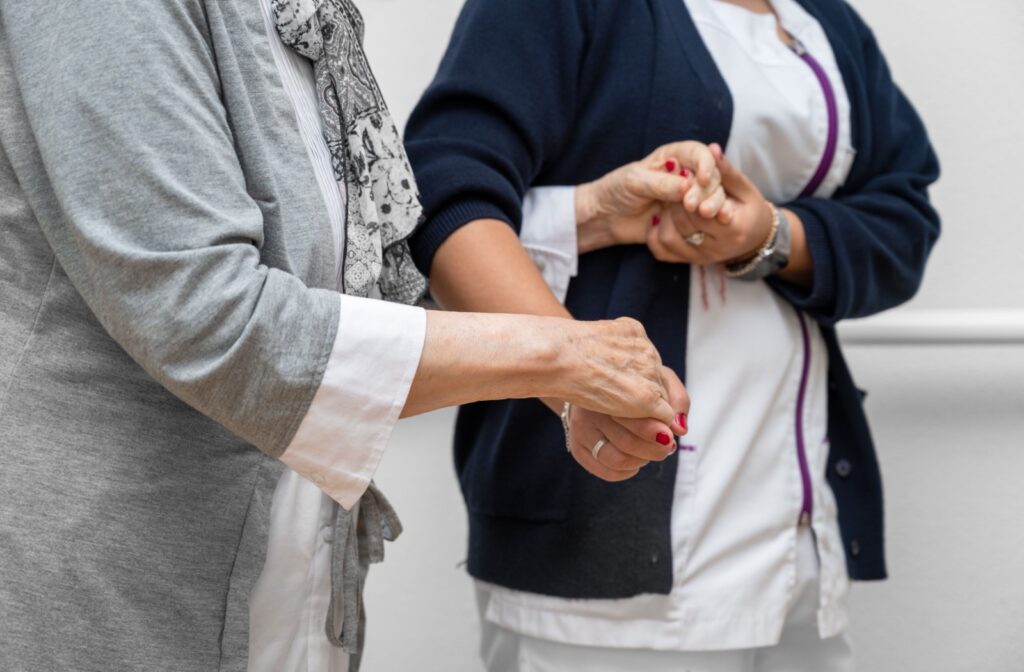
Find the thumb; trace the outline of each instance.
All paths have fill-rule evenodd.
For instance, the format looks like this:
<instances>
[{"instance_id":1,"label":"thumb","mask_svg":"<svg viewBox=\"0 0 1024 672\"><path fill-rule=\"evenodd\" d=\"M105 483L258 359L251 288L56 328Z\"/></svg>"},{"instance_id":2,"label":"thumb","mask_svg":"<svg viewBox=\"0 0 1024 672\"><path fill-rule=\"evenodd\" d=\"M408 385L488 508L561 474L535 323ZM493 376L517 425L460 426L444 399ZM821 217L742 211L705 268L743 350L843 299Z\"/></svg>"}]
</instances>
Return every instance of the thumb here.
<instances>
[{"instance_id":1,"label":"thumb","mask_svg":"<svg viewBox=\"0 0 1024 672\"><path fill-rule=\"evenodd\" d=\"M727 159L723 156L719 164L719 169L721 176L721 184L727 193L742 201L748 201L760 193L757 189L744 174Z\"/></svg>"}]
</instances>

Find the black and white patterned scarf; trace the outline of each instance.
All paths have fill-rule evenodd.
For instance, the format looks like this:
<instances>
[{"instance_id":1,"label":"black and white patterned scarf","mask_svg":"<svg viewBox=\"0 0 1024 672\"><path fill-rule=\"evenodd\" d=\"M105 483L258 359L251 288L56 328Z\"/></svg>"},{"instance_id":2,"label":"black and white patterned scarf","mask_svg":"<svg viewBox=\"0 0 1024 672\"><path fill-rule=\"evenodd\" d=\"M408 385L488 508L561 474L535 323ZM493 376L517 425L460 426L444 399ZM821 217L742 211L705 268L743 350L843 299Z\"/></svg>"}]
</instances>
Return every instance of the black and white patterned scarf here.
<instances>
[{"instance_id":1,"label":"black and white patterned scarf","mask_svg":"<svg viewBox=\"0 0 1024 672\"><path fill-rule=\"evenodd\" d=\"M278 34L284 43L313 63L321 120L336 179L347 188L347 216L342 281L343 293L367 297L376 284L385 300L409 304L416 303L426 291L426 282L412 261L407 240L421 221L422 211L415 183L400 135L392 119L368 63L363 47L364 23L352 0L271 0L271 4Z\"/></svg>"},{"instance_id":2,"label":"black and white patterned scarf","mask_svg":"<svg viewBox=\"0 0 1024 672\"><path fill-rule=\"evenodd\" d=\"M283 42L313 63L318 103L326 142L331 155L335 177L347 189L347 215L341 291L345 294L368 297L376 285L385 300L414 305L424 295L427 283L412 261L407 240L420 222L422 211L413 175L399 133L389 113L363 50L364 27L361 15L350 0L270 0L277 30ZM383 560L383 541L397 538L402 524L384 496L372 484L360 501L358 518L336 504L331 569L331 598L325 626L330 642L350 654L349 669L354 672L359 668L365 623L362 596L368 565Z\"/></svg>"}]
</instances>

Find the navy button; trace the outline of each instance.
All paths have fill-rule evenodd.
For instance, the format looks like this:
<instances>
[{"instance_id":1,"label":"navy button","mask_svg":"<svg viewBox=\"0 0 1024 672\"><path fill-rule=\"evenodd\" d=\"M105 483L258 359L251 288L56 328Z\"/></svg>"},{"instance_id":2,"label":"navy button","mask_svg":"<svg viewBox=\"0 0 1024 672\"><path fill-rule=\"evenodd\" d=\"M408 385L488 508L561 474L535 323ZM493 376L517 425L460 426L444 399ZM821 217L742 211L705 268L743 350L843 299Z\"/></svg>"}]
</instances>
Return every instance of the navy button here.
<instances>
[{"instance_id":1,"label":"navy button","mask_svg":"<svg viewBox=\"0 0 1024 672\"><path fill-rule=\"evenodd\" d=\"M656 551L652 553L651 558L651 564L653 565L657 564L659 560L659 556L657 552Z\"/></svg>"},{"instance_id":2,"label":"navy button","mask_svg":"<svg viewBox=\"0 0 1024 672\"><path fill-rule=\"evenodd\" d=\"M853 539L850 543L850 554L857 558L860 554L861 550L860 544L858 539Z\"/></svg>"},{"instance_id":3,"label":"navy button","mask_svg":"<svg viewBox=\"0 0 1024 672\"><path fill-rule=\"evenodd\" d=\"M842 478L848 478L852 472L852 464L845 458L837 461L835 465L835 471L838 476Z\"/></svg>"}]
</instances>

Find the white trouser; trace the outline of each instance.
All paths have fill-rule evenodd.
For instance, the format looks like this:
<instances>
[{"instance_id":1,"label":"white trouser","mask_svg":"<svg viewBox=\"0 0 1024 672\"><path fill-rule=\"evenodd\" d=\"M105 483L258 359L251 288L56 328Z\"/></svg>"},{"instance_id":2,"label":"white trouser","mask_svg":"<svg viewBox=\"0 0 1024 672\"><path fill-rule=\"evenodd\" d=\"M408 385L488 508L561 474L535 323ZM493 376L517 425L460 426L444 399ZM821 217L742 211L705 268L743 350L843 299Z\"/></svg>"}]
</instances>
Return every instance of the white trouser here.
<instances>
[{"instance_id":1,"label":"white trouser","mask_svg":"<svg viewBox=\"0 0 1024 672\"><path fill-rule=\"evenodd\" d=\"M483 616L486 611L488 592L482 589L477 591L481 617L481 654L487 672L631 672L641 670L645 672L851 672L855 669L850 641L846 633L830 639L821 639L818 634L817 611L819 597L817 572L800 573L805 575L798 580L799 591L796 595L777 645L763 648L705 652L665 651L580 646L526 636L488 622Z\"/></svg>"}]
</instances>

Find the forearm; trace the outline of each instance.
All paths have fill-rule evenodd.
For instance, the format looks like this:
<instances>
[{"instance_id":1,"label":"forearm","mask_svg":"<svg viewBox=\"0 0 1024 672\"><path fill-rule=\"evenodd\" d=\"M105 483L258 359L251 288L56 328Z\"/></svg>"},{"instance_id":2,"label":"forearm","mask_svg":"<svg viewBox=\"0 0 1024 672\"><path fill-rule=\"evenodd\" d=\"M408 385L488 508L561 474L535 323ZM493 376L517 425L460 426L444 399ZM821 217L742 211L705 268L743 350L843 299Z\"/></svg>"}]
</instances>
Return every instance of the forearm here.
<instances>
[{"instance_id":1,"label":"forearm","mask_svg":"<svg viewBox=\"0 0 1024 672\"><path fill-rule=\"evenodd\" d=\"M431 271L432 294L439 304L448 310L526 314L571 318L570 312L555 297L520 243L514 231L505 223L495 220L480 220L467 225L451 236L437 252ZM553 410L560 410L561 402L550 398L542 400Z\"/></svg>"},{"instance_id":2,"label":"forearm","mask_svg":"<svg viewBox=\"0 0 1024 672\"><path fill-rule=\"evenodd\" d=\"M436 252L431 270L431 291L437 303L447 310L487 313L502 313L572 317L552 293L532 261L521 245L514 231L505 223L495 220L479 220L466 225L453 234Z\"/></svg>"},{"instance_id":3,"label":"forearm","mask_svg":"<svg viewBox=\"0 0 1024 672\"><path fill-rule=\"evenodd\" d=\"M561 320L544 317L531 317L515 315L429 311L424 348L402 415L408 417L440 408L480 401L558 394L561 360L558 345Z\"/></svg>"}]
</instances>

